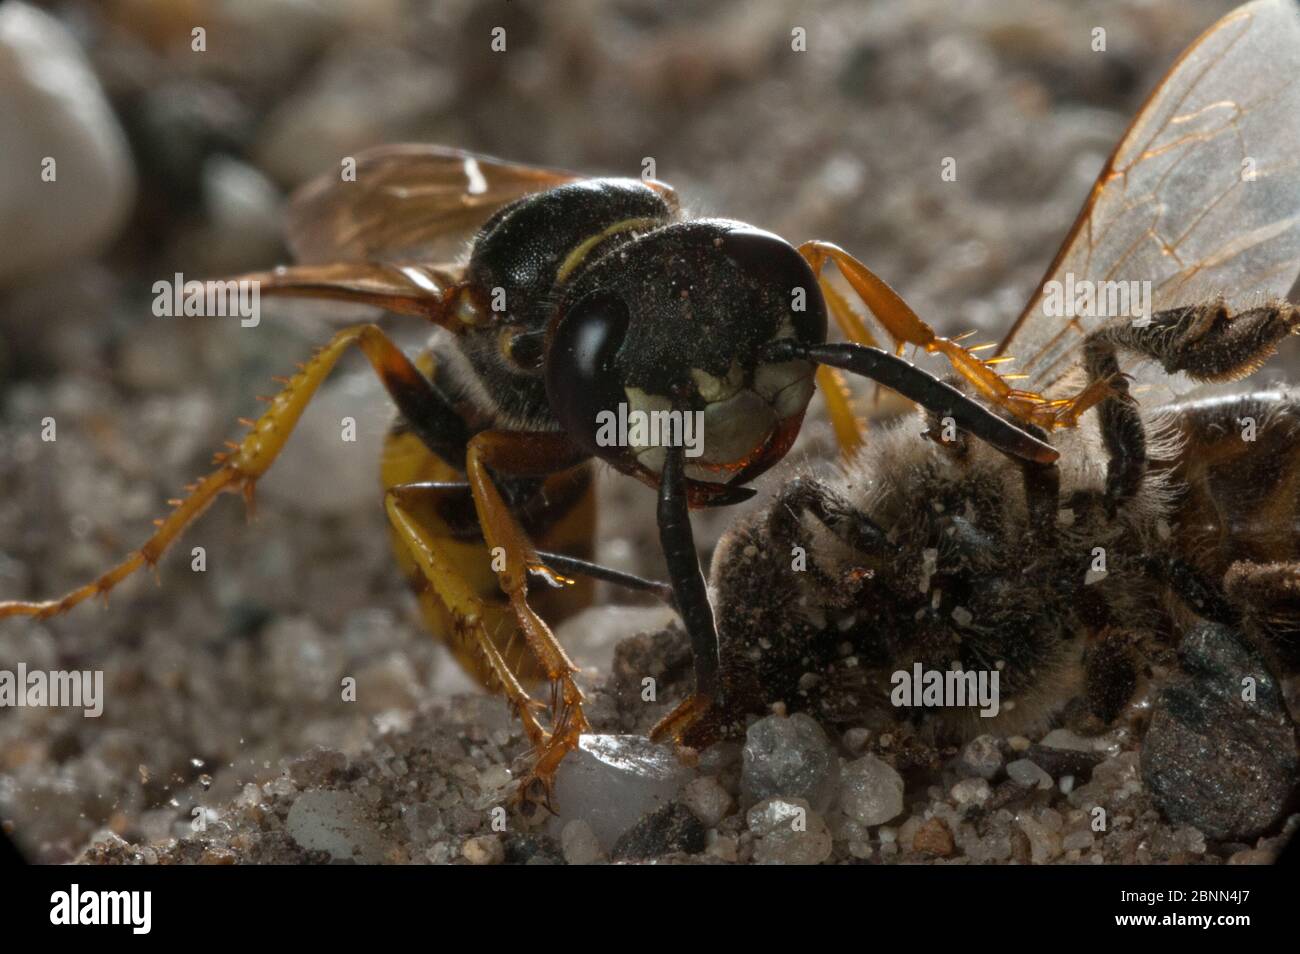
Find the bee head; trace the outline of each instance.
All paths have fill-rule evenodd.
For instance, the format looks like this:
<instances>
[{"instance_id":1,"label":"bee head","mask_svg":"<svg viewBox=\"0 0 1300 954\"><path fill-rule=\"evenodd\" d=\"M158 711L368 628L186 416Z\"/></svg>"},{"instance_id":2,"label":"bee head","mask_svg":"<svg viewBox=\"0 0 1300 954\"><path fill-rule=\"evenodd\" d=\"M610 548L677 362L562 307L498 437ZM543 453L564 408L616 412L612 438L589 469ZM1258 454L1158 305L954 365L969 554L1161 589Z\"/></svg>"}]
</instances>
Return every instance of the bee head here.
<instances>
[{"instance_id":1,"label":"bee head","mask_svg":"<svg viewBox=\"0 0 1300 954\"><path fill-rule=\"evenodd\" d=\"M764 349L781 338L816 344L826 340L825 305L810 267L790 244L770 233L730 220L697 220L661 227L616 248L591 265L568 290L548 331L546 371L547 398L559 422L590 452L653 483L662 468L665 447L683 443L689 476L714 483L743 482L779 460L794 440L814 388L814 364L803 360L776 362L764 358Z\"/></svg>"}]
</instances>

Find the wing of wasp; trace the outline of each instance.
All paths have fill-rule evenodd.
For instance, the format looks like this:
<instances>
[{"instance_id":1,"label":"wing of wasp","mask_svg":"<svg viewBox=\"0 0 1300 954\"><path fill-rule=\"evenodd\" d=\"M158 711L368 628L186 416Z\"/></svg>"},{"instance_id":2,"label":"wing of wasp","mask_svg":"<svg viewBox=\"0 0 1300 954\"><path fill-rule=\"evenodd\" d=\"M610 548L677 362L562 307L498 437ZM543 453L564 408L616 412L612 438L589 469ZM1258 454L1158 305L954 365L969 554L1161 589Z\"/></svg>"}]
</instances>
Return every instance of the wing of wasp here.
<instances>
[{"instance_id":1,"label":"wing of wasp","mask_svg":"<svg viewBox=\"0 0 1300 954\"><path fill-rule=\"evenodd\" d=\"M288 212L288 240L296 259L303 264L350 262L453 262L464 249L465 242L497 209L529 193L540 191L580 178L574 174L513 163L436 145L399 144L374 148L355 156L355 168L329 173L303 186L293 197Z\"/></svg>"},{"instance_id":2,"label":"wing of wasp","mask_svg":"<svg viewBox=\"0 0 1300 954\"><path fill-rule=\"evenodd\" d=\"M1290 292L1300 272L1300 10L1294 0L1258 0L1228 14L1190 45L1146 102L1108 160L1056 258L998 350L1015 355L1017 371L1027 375L1026 387L1051 396L1076 364L1084 335L1116 314L1098 306L1086 317L1052 303L1052 293L1066 297L1085 280L1097 293L1120 294L1120 286L1099 283L1149 282L1151 311L1193 303L1222 294L1233 308ZM1191 384L1175 381L1173 392L1186 391Z\"/></svg>"}]
</instances>

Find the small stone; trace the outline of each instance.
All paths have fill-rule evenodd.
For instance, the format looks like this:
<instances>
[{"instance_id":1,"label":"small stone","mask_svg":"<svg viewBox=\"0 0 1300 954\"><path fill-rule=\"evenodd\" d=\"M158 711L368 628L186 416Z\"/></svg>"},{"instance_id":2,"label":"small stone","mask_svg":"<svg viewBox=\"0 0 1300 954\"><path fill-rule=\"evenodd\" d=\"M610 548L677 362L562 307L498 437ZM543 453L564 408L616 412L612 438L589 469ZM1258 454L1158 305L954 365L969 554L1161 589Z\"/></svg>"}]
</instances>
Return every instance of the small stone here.
<instances>
[{"instance_id":1,"label":"small stone","mask_svg":"<svg viewBox=\"0 0 1300 954\"><path fill-rule=\"evenodd\" d=\"M1205 623L1189 631L1178 651L1184 673L1170 681L1157 696L1141 753L1141 778L1166 817L1176 824L1191 825L1215 841L1244 841L1269 828L1281 817L1297 778L1298 756L1295 731L1278 686L1262 656L1226 626ZM1254 698L1243 700L1245 680L1252 680Z\"/></svg>"},{"instance_id":2,"label":"small stone","mask_svg":"<svg viewBox=\"0 0 1300 954\"><path fill-rule=\"evenodd\" d=\"M364 864L375 864L383 861L388 847L374 828L366 810L358 797L347 791L309 790L300 795L290 808L285 823L285 830L303 849L314 851L324 851L336 860L349 860Z\"/></svg>"},{"instance_id":3,"label":"small stone","mask_svg":"<svg viewBox=\"0 0 1300 954\"><path fill-rule=\"evenodd\" d=\"M564 826L561 835L561 846L565 862L572 865L586 865L595 863L603 857L601 847L591 826L581 820L572 820Z\"/></svg>"},{"instance_id":4,"label":"small stone","mask_svg":"<svg viewBox=\"0 0 1300 954\"><path fill-rule=\"evenodd\" d=\"M812 809L806 800L798 798L771 798L757 804L747 814L748 828L757 838L754 850L754 860L760 864L818 864L828 859L832 851L832 838L823 819Z\"/></svg>"},{"instance_id":5,"label":"small stone","mask_svg":"<svg viewBox=\"0 0 1300 954\"><path fill-rule=\"evenodd\" d=\"M559 834L567 822L576 819L584 820L595 834L602 850L609 851L621 835L647 814L669 803L694 775L693 770L680 763L672 747L655 744L638 735L593 735L582 735L578 748L567 756L557 771L553 802L559 813L550 820L554 835Z\"/></svg>"},{"instance_id":6,"label":"small stone","mask_svg":"<svg viewBox=\"0 0 1300 954\"><path fill-rule=\"evenodd\" d=\"M1058 857L1062 851L1062 841L1060 836L1030 816L1022 814L1017 819L1017 824L1028 840L1030 849L1030 860L1035 864L1046 864Z\"/></svg>"},{"instance_id":7,"label":"small stone","mask_svg":"<svg viewBox=\"0 0 1300 954\"><path fill-rule=\"evenodd\" d=\"M1094 845L1094 834L1087 828L1080 828L1067 833L1062 840L1062 848L1066 851L1075 850L1086 851Z\"/></svg>"},{"instance_id":8,"label":"small stone","mask_svg":"<svg viewBox=\"0 0 1300 954\"><path fill-rule=\"evenodd\" d=\"M1016 783L1026 788L1049 789L1053 787L1052 777L1035 763L1027 759L1019 759L1008 763L1007 768L1008 776Z\"/></svg>"},{"instance_id":9,"label":"small stone","mask_svg":"<svg viewBox=\"0 0 1300 954\"><path fill-rule=\"evenodd\" d=\"M870 730L863 728L853 728L846 731L843 735L842 740L845 747L852 754L859 755L865 750L870 739Z\"/></svg>"},{"instance_id":10,"label":"small stone","mask_svg":"<svg viewBox=\"0 0 1300 954\"><path fill-rule=\"evenodd\" d=\"M468 838L462 847L462 854L464 858L474 865L490 865L499 864L504 861L505 853L504 847L498 835L485 835Z\"/></svg>"},{"instance_id":11,"label":"small stone","mask_svg":"<svg viewBox=\"0 0 1300 954\"><path fill-rule=\"evenodd\" d=\"M748 728L743 753L742 792L747 804L776 796L805 799L817 811L825 811L833 801L839 781L839 761L825 732L812 718L801 712L789 717L774 715L759 719Z\"/></svg>"},{"instance_id":12,"label":"small stone","mask_svg":"<svg viewBox=\"0 0 1300 954\"><path fill-rule=\"evenodd\" d=\"M697 854L703 852L707 846L707 830L691 810L679 802L673 802L643 818L619 839L610 854L614 860L637 860L650 859L673 853Z\"/></svg>"},{"instance_id":13,"label":"small stone","mask_svg":"<svg viewBox=\"0 0 1300 954\"><path fill-rule=\"evenodd\" d=\"M1040 743L1043 747L1084 752L1092 752L1096 750L1093 741L1064 728L1058 728L1048 733Z\"/></svg>"},{"instance_id":14,"label":"small stone","mask_svg":"<svg viewBox=\"0 0 1300 954\"><path fill-rule=\"evenodd\" d=\"M972 806L980 806L988 802L992 793L990 785L984 778L976 777L963 780L953 785L949 793L954 803L961 807Z\"/></svg>"},{"instance_id":15,"label":"small stone","mask_svg":"<svg viewBox=\"0 0 1300 954\"><path fill-rule=\"evenodd\" d=\"M685 804L707 828L714 828L729 814L735 801L714 775L693 779L686 787L682 797Z\"/></svg>"},{"instance_id":16,"label":"small stone","mask_svg":"<svg viewBox=\"0 0 1300 954\"><path fill-rule=\"evenodd\" d=\"M872 826L884 824L902 813L904 805L904 783L902 777L889 765L875 756L869 755L844 765L840 804L844 813L863 825Z\"/></svg>"},{"instance_id":17,"label":"small stone","mask_svg":"<svg viewBox=\"0 0 1300 954\"><path fill-rule=\"evenodd\" d=\"M966 745L961 754L959 766L968 774L980 777L990 781L998 774L1003 764L1003 757L996 740L991 735L983 735L974 739Z\"/></svg>"},{"instance_id":18,"label":"small stone","mask_svg":"<svg viewBox=\"0 0 1300 954\"><path fill-rule=\"evenodd\" d=\"M135 174L127 139L90 64L72 32L59 19L27 3L14 1L0 5L0 88L4 89L4 107L0 112L0 252L0 285L79 257L91 257L105 246L125 222L134 201Z\"/></svg>"},{"instance_id":19,"label":"small stone","mask_svg":"<svg viewBox=\"0 0 1300 954\"><path fill-rule=\"evenodd\" d=\"M931 818L919 827L912 838L912 850L918 852L940 857L947 857L953 854L955 846L952 834L946 824L940 818Z\"/></svg>"},{"instance_id":20,"label":"small stone","mask_svg":"<svg viewBox=\"0 0 1300 954\"><path fill-rule=\"evenodd\" d=\"M738 838L734 835L720 833L712 830L708 836L707 854L726 862L735 863L738 859Z\"/></svg>"}]
</instances>

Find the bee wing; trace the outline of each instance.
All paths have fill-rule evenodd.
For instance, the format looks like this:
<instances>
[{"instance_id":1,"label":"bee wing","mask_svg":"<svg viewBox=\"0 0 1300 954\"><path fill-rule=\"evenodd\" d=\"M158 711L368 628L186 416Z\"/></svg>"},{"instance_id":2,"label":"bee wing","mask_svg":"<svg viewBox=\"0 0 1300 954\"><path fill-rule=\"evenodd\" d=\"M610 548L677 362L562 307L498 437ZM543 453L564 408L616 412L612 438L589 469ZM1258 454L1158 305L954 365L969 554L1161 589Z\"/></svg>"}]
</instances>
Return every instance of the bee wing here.
<instances>
[{"instance_id":1,"label":"bee wing","mask_svg":"<svg viewBox=\"0 0 1300 954\"><path fill-rule=\"evenodd\" d=\"M1024 387L1049 394L1076 365L1083 336L1112 317L1063 317L1046 309L1049 282L1112 282L1149 281L1152 312L1223 295L1233 308L1292 292L1300 272L1300 12L1294 0L1259 0L1232 11L1198 38L1181 56L1141 110L1107 162L1057 256L999 349L1016 357L1015 370L1029 375ZM1175 393L1191 388L1181 381L1170 384Z\"/></svg>"},{"instance_id":2,"label":"bee wing","mask_svg":"<svg viewBox=\"0 0 1300 954\"><path fill-rule=\"evenodd\" d=\"M520 197L581 178L571 173L518 164L437 145L401 144L373 148L355 156L355 169L326 174L303 186L292 199L287 215L289 244L298 262L310 265L345 262L451 262L460 256L466 241L497 209Z\"/></svg>"}]
</instances>

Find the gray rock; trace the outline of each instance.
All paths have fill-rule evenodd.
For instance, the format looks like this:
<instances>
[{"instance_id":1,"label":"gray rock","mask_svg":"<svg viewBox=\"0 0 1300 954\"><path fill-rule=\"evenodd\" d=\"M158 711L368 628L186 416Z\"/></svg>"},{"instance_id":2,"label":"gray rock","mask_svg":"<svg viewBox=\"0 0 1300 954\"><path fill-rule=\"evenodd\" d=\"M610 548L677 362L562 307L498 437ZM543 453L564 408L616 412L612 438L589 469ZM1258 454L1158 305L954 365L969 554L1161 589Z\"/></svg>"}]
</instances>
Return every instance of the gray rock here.
<instances>
[{"instance_id":1,"label":"gray rock","mask_svg":"<svg viewBox=\"0 0 1300 954\"><path fill-rule=\"evenodd\" d=\"M817 811L825 811L833 801L839 782L839 761L831 743L822 729L810 716L799 713L788 717L774 715L758 720L748 728L743 752L742 791L746 804L777 796L803 798Z\"/></svg>"},{"instance_id":2,"label":"gray rock","mask_svg":"<svg viewBox=\"0 0 1300 954\"><path fill-rule=\"evenodd\" d=\"M1285 707L1279 688L1261 656L1225 625L1203 624L1187 634L1179 650L1184 672L1158 694L1141 754L1142 779L1166 817L1177 824L1192 825L1212 840L1248 840L1272 826L1281 816L1297 778L1298 759L1294 725ZM1243 679L1255 680L1255 701L1243 701Z\"/></svg>"},{"instance_id":3,"label":"gray rock","mask_svg":"<svg viewBox=\"0 0 1300 954\"><path fill-rule=\"evenodd\" d=\"M0 86L4 91L4 106L0 115L0 284L81 256L92 256L111 240L125 220L134 199L135 176L126 139L89 64L73 36L58 20L26 3L15 1L0 6ZM53 160L54 181L42 179L48 158Z\"/></svg>"},{"instance_id":4,"label":"gray rock","mask_svg":"<svg viewBox=\"0 0 1300 954\"><path fill-rule=\"evenodd\" d=\"M386 843L373 826L361 801L349 791L311 790L301 793L290 809L284 826L287 832L303 849L328 853L334 860L373 864L383 861L387 850Z\"/></svg>"},{"instance_id":5,"label":"gray rock","mask_svg":"<svg viewBox=\"0 0 1300 954\"><path fill-rule=\"evenodd\" d=\"M679 802L673 802L644 817L618 840L611 853L613 860L634 860L649 859L676 852L696 855L707 848L707 830L691 810Z\"/></svg>"},{"instance_id":6,"label":"gray rock","mask_svg":"<svg viewBox=\"0 0 1300 954\"><path fill-rule=\"evenodd\" d=\"M1050 789L1053 784L1052 776L1034 762L1027 759L1019 759L1008 763L1007 768L1007 773L1011 780L1026 788Z\"/></svg>"},{"instance_id":7,"label":"gray rock","mask_svg":"<svg viewBox=\"0 0 1300 954\"><path fill-rule=\"evenodd\" d=\"M694 775L693 770L680 763L672 747L653 744L640 735L583 735L578 748L565 758L556 775L553 803L560 813L549 822L555 836L559 836L567 822L578 818L589 824L603 851L609 852L619 838L645 815L669 803Z\"/></svg>"},{"instance_id":8,"label":"gray rock","mask_svg":"<svg viewBox=\"0 0 1300 954\"><path fill-rule=\"evenodd\" d=\"M874 756L869 755L844 765L840 804L844 813L862 825L870 826L881 825L895 818L902 813L904 805L904 782L900 775L891 766Z\"/></svg>"}]
</instances>

